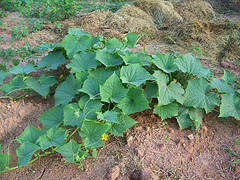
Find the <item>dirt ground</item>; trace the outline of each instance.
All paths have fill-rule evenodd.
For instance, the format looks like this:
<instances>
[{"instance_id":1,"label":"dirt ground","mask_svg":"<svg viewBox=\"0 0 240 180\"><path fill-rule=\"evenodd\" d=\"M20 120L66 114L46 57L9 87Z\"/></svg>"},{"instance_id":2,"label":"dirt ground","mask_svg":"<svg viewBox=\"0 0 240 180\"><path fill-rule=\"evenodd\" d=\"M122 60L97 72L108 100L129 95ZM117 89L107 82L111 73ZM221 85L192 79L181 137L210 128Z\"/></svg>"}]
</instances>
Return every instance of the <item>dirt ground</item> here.
<instances>
[{"instance_id":1,"label":"dirt ground","mask_svg":"<svg viewBox=\"0 0 240 180\"><path fill-rule=\"evenodd\" d=\"M124 137L120 137L110 136L104 147L98 148L98 155L96 160L91 158L83 160L83 164L84 170L78 169L78 166L72 163L64 163L65 159L58 154L54 154L40 159L27 167L21 167L18 169L0 174L0 179L5 180L10 180L14 179L21 180L43 179L90 180L94 179L98 180L107 179L130 180L147 179L187 179L225 180L240 179L240 163L230 166L228 164L238 159L227 151L220 148L222 146L228 146L237 152L240 152L240 145L235 144L234 141L240 140L240 129L236 120L232 118L218 118L217 113L213 112L204 116L202 129L193 131L189 129L180 131L177 123L175 119L167 119L167 125L163 126L159 117L150 110L141 112L130 115L138 123L124 133ZM30 124L36 127L41 127L40 123L37 119L42 113L54 106L54 97L52 96L47 99L36 95L14 101L7 99L0 99L0 142L2 145L2 153L7 153L8 151L13 158L10 165L12 167L17 165L17 159L15 151L19 144L14 139L22 133L26 127ZM229 71L238 77L240 76L240 72L236 67L235 61L225 60L225 63L212 63L212 59L216 62L216 58L201 55L200 59L203 65L211 69L216 75L221 76L224 69ZM63 36L55 33L53 25L48 24L41 32L33 33L26 37L31 45L37 45L40 41L51 42L55 42L60 41ZM10 13L9 16L1 19L8 24L7 30L0 29L0 35L3 35L6 42L0 46L5 49L24 45L24 40L16 41L14 45L10 40L11 36L11 27L17 20L13 22L10 18L18 18L18 12ZM133 51L143 51L143 44L148 54L163 53L173 53L170 47L166 48L166 43L154 42L150 43L146 41L140 45ZM240 21L239 13L235 13L225 16L237 22ZM66 31L63 25L62 34ZM109 32L109 29L105 29L105 33ZM4 81L8 81L9 77Z\"/></svg>"}]
</instances>

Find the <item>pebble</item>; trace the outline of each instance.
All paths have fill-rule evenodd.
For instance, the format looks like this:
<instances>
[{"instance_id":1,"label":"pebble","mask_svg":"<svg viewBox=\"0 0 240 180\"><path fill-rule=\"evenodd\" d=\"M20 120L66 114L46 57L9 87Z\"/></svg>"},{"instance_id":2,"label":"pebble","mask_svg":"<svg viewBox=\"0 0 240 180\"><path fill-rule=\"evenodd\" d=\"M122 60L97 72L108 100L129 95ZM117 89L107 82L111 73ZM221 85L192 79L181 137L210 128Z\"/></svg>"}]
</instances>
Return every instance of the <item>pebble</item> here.
<instances>
[{"instance_id":1,"label":"pebble","mask_svg":"<svg viewBox=\"0 0 240 180\"><path fill-rule=\"evenodd\" d=\"M111 168L107 176L107 179L110 180L115 180L119 177L120 173L120 169L119 166L113 166L115 167Z\"/></svg>"},{"instance_id":2,"label":"pebble","mask_svg":"<svg viewBox=\"0 0 240 180\"><path fill-rule=\"evenodd\" d=\"M155 175L151 170L147 168L143 168L141 171L141 178L139 179L144 180L158 180L159 179L158 176Z\"/></svg>"},{"instance_id":3,"label":"pebble","mask_svg":"<svg viewBox=\"0 0 240 180\"><path fill-rule=\"evenodd\" d=\"M223 61L219 64L224 68L225 68L229 67L229 63L224 61Z\"/></svg>"}]
</instances>

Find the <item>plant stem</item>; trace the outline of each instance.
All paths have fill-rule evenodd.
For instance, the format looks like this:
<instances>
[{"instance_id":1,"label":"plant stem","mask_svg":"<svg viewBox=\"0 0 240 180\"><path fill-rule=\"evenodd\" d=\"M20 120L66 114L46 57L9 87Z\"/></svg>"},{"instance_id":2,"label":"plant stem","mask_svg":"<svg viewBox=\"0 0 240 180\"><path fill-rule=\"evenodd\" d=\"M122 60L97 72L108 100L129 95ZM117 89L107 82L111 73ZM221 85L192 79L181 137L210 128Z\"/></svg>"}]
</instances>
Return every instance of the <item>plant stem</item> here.
<instances>
[{"instance_id":1,"label":"plant stem","mask_svg":"<svg viewBox=\"0 0 240 180\"><path fill-rule=\"evenodd\" d=\"M79 127L77 128L72 132L74 133L72 133L65 139L69 140L80 128Z\"/></svg>"}]
</instances>

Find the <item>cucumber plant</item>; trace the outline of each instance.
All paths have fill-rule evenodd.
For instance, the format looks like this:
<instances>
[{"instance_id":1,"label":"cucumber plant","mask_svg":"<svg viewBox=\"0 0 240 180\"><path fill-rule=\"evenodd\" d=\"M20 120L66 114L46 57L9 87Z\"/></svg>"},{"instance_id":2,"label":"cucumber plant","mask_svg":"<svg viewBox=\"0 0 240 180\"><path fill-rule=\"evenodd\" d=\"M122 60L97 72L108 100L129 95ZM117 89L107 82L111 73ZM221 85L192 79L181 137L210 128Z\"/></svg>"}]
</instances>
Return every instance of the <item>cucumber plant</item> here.
<instances>
[{"instance_id":1,"label":"cucumber plant","mask_svg":"<svg viewBox=\"0 0 240 180\"><path fill-rule=\"evenodd\" d=\"M137 123L128 115L147 109L153 109L153 113L159 115L163 121L168 118L175 117L181 130L187 128L197 129L201 127L203 115L212 111L216 106L220 106L220 112L219 117L233 117L240 120L240 105L239 90L234 87L236 78L225 71L221 79L215 78L209 69L203 67L197 58L189 54L175 57L167 54L150 55L140 52L134 53L128 48L134 48L141 36L134 34L126 34L122 41L115 38L103 40L101 36L96 37L79 29L70 29L61 43L47 43L42 45L42 49L48 49L49 53L36 64L30 63L25 67L15 66L6 71L0 71L0 84L8 74L12 74L14 78L7 84L1 85L0 90L4 93L3 97L16 98L24 96L30 91L34 91L44 97L48 97L50 87L57 84L54 96L55 106L42 114L38 119L43 125L42 130L29 125L17 139L20 145L15 152L19 158L17 166L10 168L9 163L11 158L9 154L0 154L0 172L11 170L21 166L25 166L43 156L56 152L62 154L68 162L74 162L81 165L81 159L96 153L95 148L101 147L108 134L123 136L123 132ZM44 69L49 71L56 70L65 63L67 71L61 78L48 75L43 75L38 78L27 75L35 71ZM22 95L16 96L12 92L25 90ZM80 137L74 140L74 134Z\"/></svg>"}]
</instances>

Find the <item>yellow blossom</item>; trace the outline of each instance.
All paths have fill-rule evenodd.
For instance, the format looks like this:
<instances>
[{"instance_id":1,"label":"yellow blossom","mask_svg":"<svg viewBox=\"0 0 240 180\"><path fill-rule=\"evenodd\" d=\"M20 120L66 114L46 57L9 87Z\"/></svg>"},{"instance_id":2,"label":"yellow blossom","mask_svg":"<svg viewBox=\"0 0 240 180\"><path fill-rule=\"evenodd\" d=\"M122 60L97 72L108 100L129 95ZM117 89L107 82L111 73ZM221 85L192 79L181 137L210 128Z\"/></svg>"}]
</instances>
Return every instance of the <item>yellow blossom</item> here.
<instances>
[{"instance_id":1,"label":"yellow blossom","mask_svg":"<svg viewBox=\"0 0 240 180\"><path fill-rule=\"evenodd\" d=\"M61 74L59 78L60 79L64 78L63 77L63 74Z\"/></svg>"},{"instance_id":2,"label":"yellow blossom","mask_svg":"<svg viewBox=\"0 0 240 180\"><path fill-rule=\"evenodd\" d=\"M108 135L104 133L102 136L102 140L103 140L107 141Z\"/></svg>"},{"instance_id":3,"label":"yellow blossom","mask_svg":"<svg viewBox=\"0 0 240 180\"><path fill-rule=\"evenodd\" d=\"M174 82L177 82L177 79L173 79Z\"/></svg>"}]
</instances>

